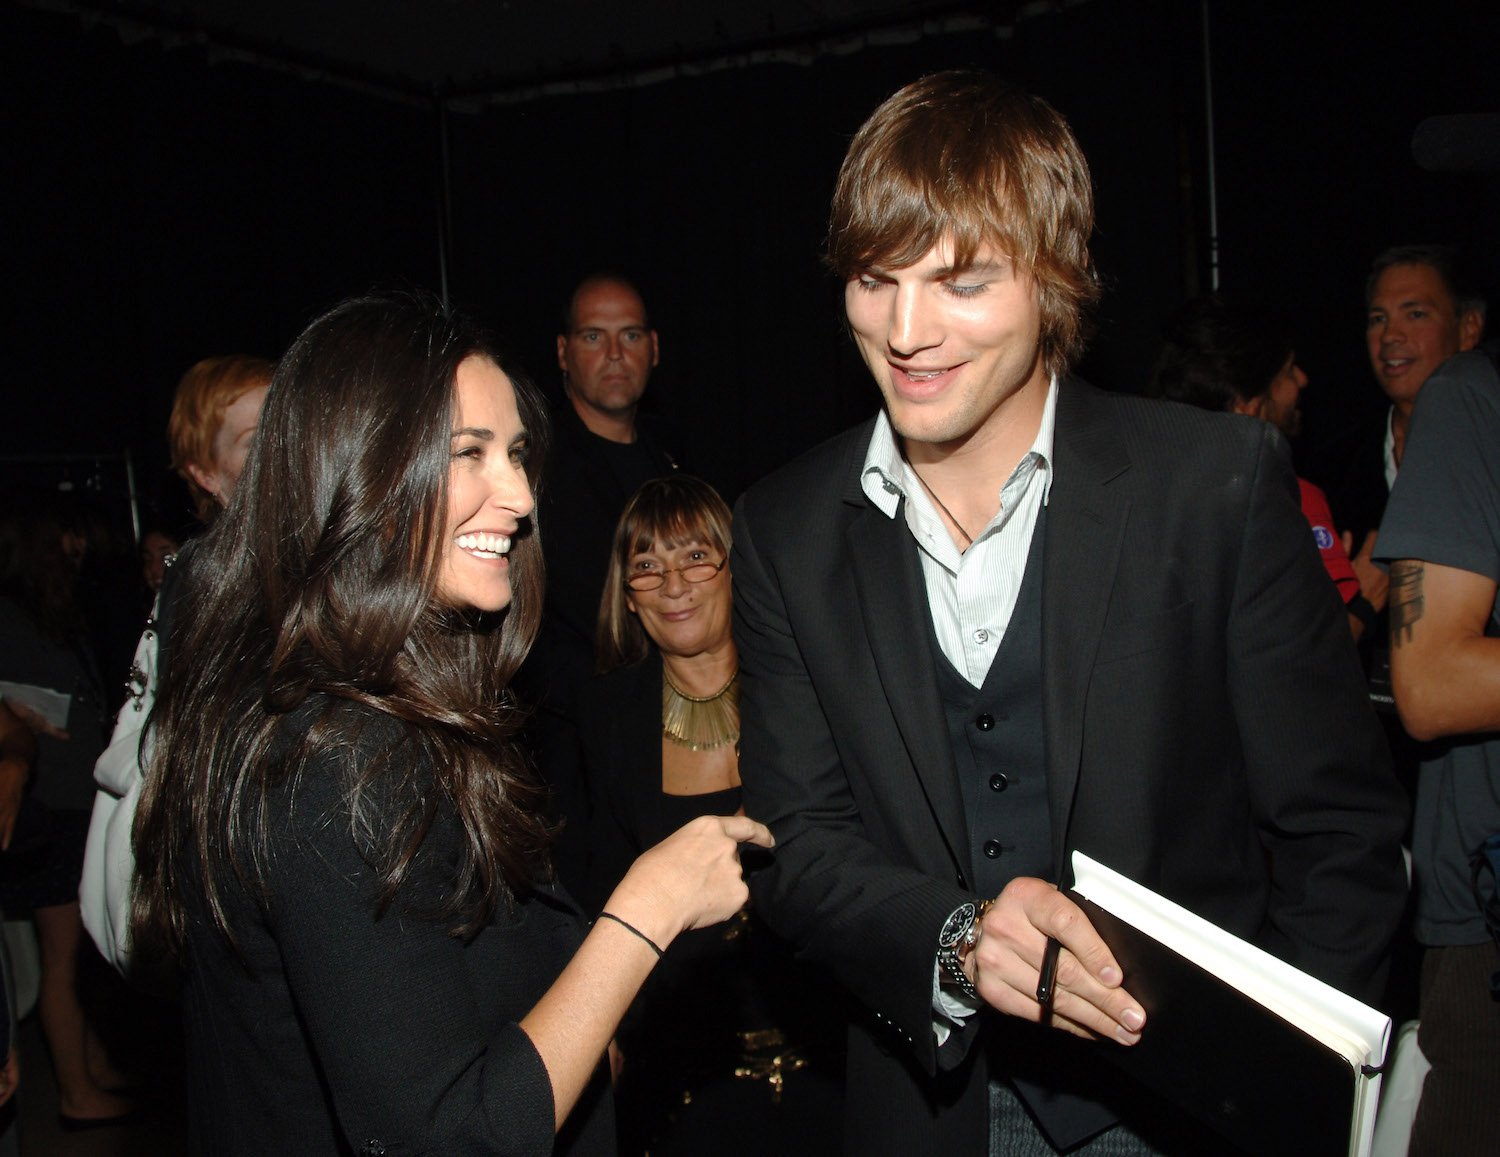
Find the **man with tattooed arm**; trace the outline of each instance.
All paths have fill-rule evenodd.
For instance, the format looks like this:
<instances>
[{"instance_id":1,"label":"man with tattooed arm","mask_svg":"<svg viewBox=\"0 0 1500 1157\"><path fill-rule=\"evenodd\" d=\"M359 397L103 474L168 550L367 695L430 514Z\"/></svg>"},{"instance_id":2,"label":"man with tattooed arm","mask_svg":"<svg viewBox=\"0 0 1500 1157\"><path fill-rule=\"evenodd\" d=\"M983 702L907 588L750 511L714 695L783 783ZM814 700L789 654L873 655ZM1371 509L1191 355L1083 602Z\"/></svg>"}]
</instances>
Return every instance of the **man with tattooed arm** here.
<instances>
[{"instance_id":1,"label":"man with tattooed arm","mask_svg":"<svg viewBox=\"0 0 1500 1157\"><path fill-rule=\"evenodd\" d=\"M1453 356L1427 381L1415 408L1402 467L1379 532L1377 553L1390 561L1391 669L1397 706L1408 732L1429 744L1418 777L1412 846L1416 907L1415 937L1426 947L1422 969L1420 1045L1433 1067L1424 1086L1409 1151L1413 1154L1500 1153L1500 1118L1492 1103L1500 1084L1500 976L1500 948L1487 929L1483 904L1494 905L1495 881L1485 872L1471 874L1471 858L1487 838L1500 833L1500 472L1500 375L1486 353L1470 352Z\"/></svg>"}]
</instances>

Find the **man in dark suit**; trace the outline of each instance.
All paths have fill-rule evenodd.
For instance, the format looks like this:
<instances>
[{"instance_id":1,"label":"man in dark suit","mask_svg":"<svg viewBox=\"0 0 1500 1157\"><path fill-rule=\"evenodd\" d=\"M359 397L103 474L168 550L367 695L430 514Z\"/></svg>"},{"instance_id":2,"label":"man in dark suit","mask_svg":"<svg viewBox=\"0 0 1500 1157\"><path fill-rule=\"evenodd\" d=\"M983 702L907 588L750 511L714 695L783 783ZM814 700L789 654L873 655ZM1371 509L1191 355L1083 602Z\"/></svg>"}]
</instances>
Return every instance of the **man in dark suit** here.
<instances>
[{"instance_id":1,"label":"man in dark suit","mask_svg":"<svg viewBox=\"0 0 1500 1157\"><path fill-rule=\"evenodd\" d=\"M839 177L830 227L829 261L845 280L848 322L885 402L877 418L809 453L751 490L736 510L734 565L746 811L776 832L774 862L752 882L760 912L807 956L827 964L871 1014L851 1027L846 1150L863 1153L1142 1153L1164 1144L1143 1100L1099 1059L1152 1031L1118 966L1081 911L1056 888L1078 849L1346 990L1372 997L1406 891L1397 841L1404 819L1341 611L1306 530L1282 439L1269 424L1100 392L1065 375L1081 345L1082 311L1097 293L1087 248L1093 215L1088 169L1066 122L1045 104L989 77L958 73L925 78L886 101L854 138ZM1037 998L1049 937L1060 944L1053 997Z\"/></svg>"}]
</instances>

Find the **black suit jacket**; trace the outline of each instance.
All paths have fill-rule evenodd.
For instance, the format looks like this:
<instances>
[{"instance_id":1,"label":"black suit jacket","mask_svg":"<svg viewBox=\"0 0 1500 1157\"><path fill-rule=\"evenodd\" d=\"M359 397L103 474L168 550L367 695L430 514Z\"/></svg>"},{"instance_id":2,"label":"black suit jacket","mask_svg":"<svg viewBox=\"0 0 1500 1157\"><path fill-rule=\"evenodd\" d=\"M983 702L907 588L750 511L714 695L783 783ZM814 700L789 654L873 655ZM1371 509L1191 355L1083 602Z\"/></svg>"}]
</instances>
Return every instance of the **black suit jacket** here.
<instances>
[{"instance_id":1,"label":"black suit jacket","mask_svg":"<svg viewBox=\"0 0 1500 1157\"><path fill-rule=\"evenodd\" d=\"M1348 991L1373 999L1406 887L1398 846L1405 805L1390 773L1341 608L1302 519L1283 442L1268 424L1104 393L1073 380L1060 385L1043 569L1043 701L1056 879L1077 848ZM848 1145L859 1152L983 1151L986 1061L978 1049L951 1072L941 1071L930 1007L937 930L971 890L970 841L926 632L925 589L910 532L867 502L858 480L871 429L869 423L820 447L751 490L736 508L734 566L742 686L742 769L747 813L770 824L777 838L774 866L753 883L762 915L807 955L828 965L883 1025L851 1036ZM1057 1140L1098 1128L1097 1114L1031 1101ZM1013 1063L1031 1046L1011 1044ZM963 1037L996 1030L981 1023Z\"/></svg>"}]
</instances>

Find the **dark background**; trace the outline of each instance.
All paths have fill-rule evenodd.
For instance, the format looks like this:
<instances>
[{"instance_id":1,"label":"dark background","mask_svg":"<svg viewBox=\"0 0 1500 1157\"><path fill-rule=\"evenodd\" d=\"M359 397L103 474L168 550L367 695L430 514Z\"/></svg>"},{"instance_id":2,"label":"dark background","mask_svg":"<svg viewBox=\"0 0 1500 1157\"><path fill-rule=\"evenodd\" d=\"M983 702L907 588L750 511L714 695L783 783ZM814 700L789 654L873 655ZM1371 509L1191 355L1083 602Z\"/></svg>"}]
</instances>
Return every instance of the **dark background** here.
<instances>
[{"instance_id":1,"label":"dark background","mask_svg":"<svg viewBox=\"0 0 1500 1157\"><path fill-rule=\"evenodd\" d=\"M373 285L441 287L439 220L447 210L451 299L497 330L520 364L549 389L557 385L553 344L562 300L579 276L595 267L622 267L639 277L661 337L662 365L649 396L693 436L700 469L732 495L770 467L872 411L876 395L842 332L841 292L817 259L833 178L848 138L883 96L928 70L975 65L1009 76L1053 102L1073 123L1093 167L1100 221L1094 249L1109 286L1082 374L1113 389L1140 390L1149 375L1164 318L1186 297L1209 286L1208 178L1205 150L1202 4L1180 0L1011 5L1009 33L931 31L902 43L812 54L806 64L755 60L645 84L639 68L570 93L439 102L272 68L183 39L135 35L67 4L0 2L0 73L4 87L5 274L11 297L0 457L33 480L61 468L16 456L130 454L146 499L163 491L166 417L178 377L199 357L236 351L276 356L318 310ZM1500 268L1500 176L1427 173L1411 160L1412 130L1428 115L1500 111L1500 4L1210 0L1221 288L1235 298L1275 306L1296 322L1299 356L1311 379L1299 457L1314 479L1329 473L1342 430L1382 407L1362 350L1362 280L1372 254L1390 243L1445 239L1468 246L1485 272ZM72 463L75 481L117 489L112 470ZM526 42L494 43L496 60L525 58ZM444 125L452 196L443 198Z\"/></svg>"}]
</instances>

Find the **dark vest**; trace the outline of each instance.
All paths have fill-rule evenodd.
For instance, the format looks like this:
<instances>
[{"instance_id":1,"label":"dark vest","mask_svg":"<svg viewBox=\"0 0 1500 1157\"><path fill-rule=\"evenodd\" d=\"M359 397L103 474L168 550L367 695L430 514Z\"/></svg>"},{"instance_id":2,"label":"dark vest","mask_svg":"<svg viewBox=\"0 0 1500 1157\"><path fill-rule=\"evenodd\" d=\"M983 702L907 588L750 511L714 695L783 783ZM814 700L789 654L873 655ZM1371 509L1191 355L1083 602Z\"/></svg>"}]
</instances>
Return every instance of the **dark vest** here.
<instances>
[{"instance_id":1,"label":"dark vest","mask_svg":"<svg viewBox=\"0 0 1500 1157\"><path fill-rule=\"evenodd\" d=\"M1014 876L1052 878L1051 821L1046 788L1046 737L1043 723L1041 605L1046 509L1036 525L1016 606L982 686L977 689L958 673L940 649L929 618L929 633L969 835L973 893L994 898ZM1120 1084L1111 1071L1100 1072L1099 1061L1057 1030L1002 1017L989 1017L986 1041L990 1077L1008 1079L1037 1117L1045 1134L1062 1149L1113 1125L1118 1114L1099 1102Z\"/></svg>"},{"instance_id":2,"label":"dark vest","mask_svg":"<svg viewBox=\"0 0 1500 1157\"><path fill-rule=\"evenodd\" d=\"M1014 876L1051 877L1051 831L1046 784L1045 734L1042 719L1041 579L1045 518L1044 509L1035 529L1016 606L984 682L978 690L959 673L941 651L928 615L929 634L953 755L964 802L970 844L971 882L978 896L996 896Z\"/></svg>"}]
</instances>

